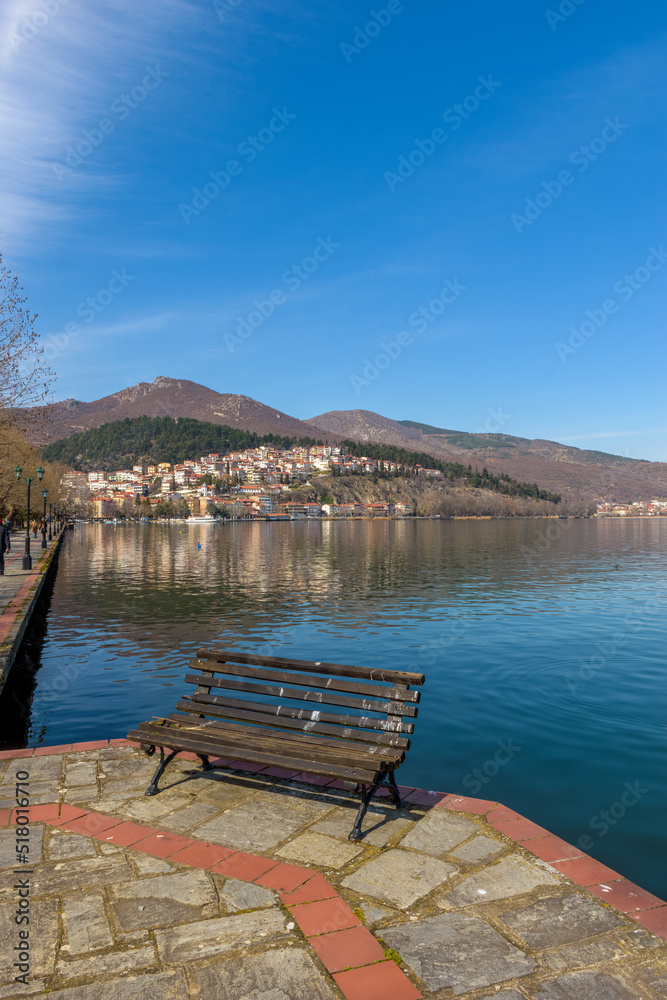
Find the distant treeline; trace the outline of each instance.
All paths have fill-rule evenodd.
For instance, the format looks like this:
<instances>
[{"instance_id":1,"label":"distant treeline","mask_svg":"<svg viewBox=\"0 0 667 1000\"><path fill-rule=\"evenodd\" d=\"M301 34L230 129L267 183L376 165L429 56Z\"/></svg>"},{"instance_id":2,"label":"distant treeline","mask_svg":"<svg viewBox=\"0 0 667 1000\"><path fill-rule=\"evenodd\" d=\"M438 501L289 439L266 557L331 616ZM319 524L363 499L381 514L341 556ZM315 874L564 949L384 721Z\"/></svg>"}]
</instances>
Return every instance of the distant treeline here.
<instances>
[{"instance_id":1,"label":"distant treeline","mask_svg":"<svg viewBox=\"0 0 667 1000\"><path fill-rule=\"evenodd\" d=\"M523 497L559 503L562 495L539 489L538 485L520 482L503 473L494 476L484 467L481 472L471 466L439 460L428 454L409 451L394 446L366 443L360 443L346 439L341 445L351 454L357 456L366 456L380 461L397 463L413 469L418 465L426 469L439 470L447 480L453 483L464 483L469 486L491 490L508 496Z\"/></svg>"},{"instance_id":2,"label":"distant treeline","mask_svg":"<svg viewBox=\"0 0 667 1000\"><path fill-rule=\"evenodd\" d=\"M81 433L77 433L48 445L42 449L44 458L50 461L60 461L76 471L110 471L146 462L153 463L167 462L174 464L216 452L221 454L269 445L287 448L296 444L309 447L323 442L309 438L284 437L270 433L265 435L189 418L153 417L142 416L108 423Z\"/></svg>"}]
</instances>

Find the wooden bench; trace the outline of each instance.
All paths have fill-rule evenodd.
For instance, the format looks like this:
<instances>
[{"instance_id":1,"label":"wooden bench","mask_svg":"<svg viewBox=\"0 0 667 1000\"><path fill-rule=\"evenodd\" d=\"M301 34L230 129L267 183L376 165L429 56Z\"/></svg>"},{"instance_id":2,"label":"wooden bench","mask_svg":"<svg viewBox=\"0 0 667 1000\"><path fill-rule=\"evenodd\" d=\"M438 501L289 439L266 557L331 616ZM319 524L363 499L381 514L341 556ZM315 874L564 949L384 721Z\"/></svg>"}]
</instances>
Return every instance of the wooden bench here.
<instances>
[{"instance_id":1,"label":"wooden bench","mask_svg":"<svg viewBox=\"0 0 667 1000\"><path fill-rule=\"evenodd\" d=\"M397 809L403 805L394 776L409 747L420 693L409 688L424 684L424 674L263 656L236 651L198 650L185 680L197 689L185 695L168 718L145 722L127 735L150 756L160 747L160 763L145 795L158 794L158 782L168 764L179 751L191 751L201 758L203 771L211 769L210 758L225 758L356 783L362 801L349 840L361 838L361 824L373 794L387 784ZM299 707L304 702L317 708ZM165 758L165 747L172 752Z\"/></svg>"}]
</instances>

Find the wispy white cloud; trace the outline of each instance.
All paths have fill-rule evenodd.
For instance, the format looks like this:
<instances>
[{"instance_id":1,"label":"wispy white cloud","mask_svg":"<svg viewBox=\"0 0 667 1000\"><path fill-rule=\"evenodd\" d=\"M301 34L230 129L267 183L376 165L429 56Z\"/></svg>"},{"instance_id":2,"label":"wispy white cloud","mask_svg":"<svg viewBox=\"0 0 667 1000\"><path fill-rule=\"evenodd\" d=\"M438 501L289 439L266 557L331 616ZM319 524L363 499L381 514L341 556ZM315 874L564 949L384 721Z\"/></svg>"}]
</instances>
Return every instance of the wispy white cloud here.
<instances>
[{"instance_id":1,"label":"wispy white cloud","mask_svg":"<svg viewBox=\"0 0 667 1000\"><path fill-rule=\"evenodd\" d=\"M616 438L630 436L638 436L654 434L663 434L667 433L667 427L637 430L617 431L604 431L572 436L565 436L561 435L557 436L557 440L565 442L568 441L585 441L603 438Z\"/></svg>"},{"instance_id":2,"label":"wispy white cloud","mask_svg":"<svg viewBox=\"0 0 667 1000\"><path fill-rule=\"evenodd\" d=\"M95 125L120 90L139 82L147 64L160 59L179 61L195 58L189 51L178 51L177 32L195 27L209 12L184 0L145 0L139 5L129 5L123 0L98 0L92 5L82 0L55 0L43 6L38 0L11 0L0 9L0 169L3 175L3 195L0 204L0 228L4 251L11 256L48 249L66 235L64 225L90 214L90 197L121 186L128 180L96 163L89 169L85 163L69 174L58 176L53 164L62 161L67 145L81 139L81 129Z\"/></svg>"}]
</instances>

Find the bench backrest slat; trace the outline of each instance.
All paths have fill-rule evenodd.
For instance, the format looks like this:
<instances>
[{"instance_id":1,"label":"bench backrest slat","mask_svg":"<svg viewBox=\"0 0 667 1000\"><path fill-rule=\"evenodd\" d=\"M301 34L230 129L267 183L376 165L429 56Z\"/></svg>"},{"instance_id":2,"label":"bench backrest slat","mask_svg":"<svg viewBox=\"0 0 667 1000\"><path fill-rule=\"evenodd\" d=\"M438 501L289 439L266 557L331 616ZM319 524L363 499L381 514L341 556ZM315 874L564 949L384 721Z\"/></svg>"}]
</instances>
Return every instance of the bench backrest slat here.
<instances>
[{"instance_id":1,"label":"bench backrest slat","mask_svg":"<svg viewBox=\"0 0 667 1000\"><path fill-rule=\"evenodd\" d=\"M216 651L198 648L196 655L199 659L223 663L242 663L288 669L308 673L331 675L342 677L354 677L360 680L421 686L425 679L423 674L377 668L354 666L315 661L302 661L283 658L261 656L232 650Z\"/></svg>"},{"instance_id":2,"label":"bench backrest slat","mask_svg":"<svg viewBox=\"0 0 667 1000\"><path fill-rule=\"evenodd\" d=\"M280 684L291 684L306 685L310 688L317 688L386 699L393 701L403 701L417 704L422 694L418 691L412 691L406 686L375 684L348 680L334 675L322 676L275 669L265 668L247 664L240 665L228 662L223 664L219 661L206 661L196 659L190 661L189 668L203 672L218 672L230 675L269 681ZM209 683L204 676L200 682L203 686Z\"/></svg>"},{"instance_id":3,"label":"bench backrest slat","mask_svg":"<svg viewBox=\"0 0 667 1000\"><path fill-rule=\"evenodd\" d=\"M367 717L350 716L280 706L271 706L238 699L226 699L215 696L201 696L194 693L188 701L180 701L176 707L194 714L214 715L232 720L237 718L256 722L275 728L297 728L310 733L327 733L369 742L386 742L390 745L402 745L397 742L371 740L366 730L399 735L414 733L413 723L390 723L386 720ZM321 728L324 723L327 729Z\"/></svg>"},{"instance_id":4,"label":"bench backrest slat","mask_svg":"<svg viewBox=\"0 0 667 1000\"><path fill-rule=\"evenodd\" d=\"M266 684L219 677L212 674L206 676L187 674L185 680L189 683L219 689L223 689L292 700L313 702L322 705L329 705L356 709L360 711L382 713L398 718L405 716L413 718L417 716L418 710L416 706L396 701L381 701L364 697L354 697L332 693L331 691L307 690L275 684Z\"/></svg>"}]
</instances>

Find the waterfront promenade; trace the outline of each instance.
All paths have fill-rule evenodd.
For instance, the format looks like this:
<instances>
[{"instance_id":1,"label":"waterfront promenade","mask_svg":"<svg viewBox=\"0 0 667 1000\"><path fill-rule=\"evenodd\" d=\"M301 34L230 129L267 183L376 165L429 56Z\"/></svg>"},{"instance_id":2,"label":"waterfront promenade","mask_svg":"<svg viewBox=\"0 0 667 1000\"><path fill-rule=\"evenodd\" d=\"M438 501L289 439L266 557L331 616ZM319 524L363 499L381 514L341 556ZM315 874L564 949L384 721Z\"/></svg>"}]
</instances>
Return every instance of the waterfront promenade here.
<instances>
[{"instance_id":1,"label":"waterfront promenade","mask_svg":"<svg viewBox=\"0 0 667 1000\"><path fill-rule=\"evenodd\" d=\"M346 840L356 803L343 784L231 761L203 776L186 753L175 760L161 795L143 797L155 764L125 739L0 753L0 999L49 996L65 1000L218 1000L404 1000L460 998L473 1000L658 1000L667 996L667 904L501 804L404 787L407 808L399 812L379 801L367 814L362 842ZM30 910L29 947L22 949L14 916L18 908ZM29 864L17 863L16 844L29 842ZM17 834L16 818L28 815L28 835ZM21 806L30 810L17 813L16 781L21 781Z\"/></svg>"},{"instance_id":2,"label":"waterfront promenade","mask_svg":"<svg viewBox=\"0 0 667 1000\"><path fill-rule=\"evenodd\" d=\"M31 615L63 537L62 529L47 545L46 549L41 548L41 532L35 538L30 533L30 547L33 569L27 570L22 569L22 561L25 549L25 531L13 532L11 538L11 552L5 555L5 573L0 578L0 688L1 692L20 645Z\"/></svg>"}]
</instances>

